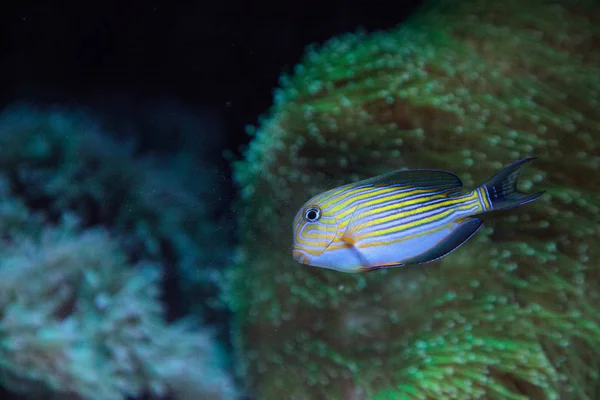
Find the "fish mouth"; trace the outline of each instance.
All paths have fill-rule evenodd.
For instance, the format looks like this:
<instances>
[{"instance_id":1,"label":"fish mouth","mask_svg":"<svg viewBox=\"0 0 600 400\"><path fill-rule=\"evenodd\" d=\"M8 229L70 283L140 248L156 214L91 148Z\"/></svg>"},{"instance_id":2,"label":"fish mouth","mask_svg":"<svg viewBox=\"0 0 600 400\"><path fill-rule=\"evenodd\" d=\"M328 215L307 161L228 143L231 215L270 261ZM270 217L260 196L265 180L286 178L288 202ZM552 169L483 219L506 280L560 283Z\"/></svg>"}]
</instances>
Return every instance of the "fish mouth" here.
<instances>
[{"instance_id":1,"label":"fish mouth","mask_svg":"<svg viewBox=\"0 0 600 400\"><path fill-rule=\"evenodd\" d=\"M310 259L303 251L297 250L293 250L292 253L293 259L301 263L307 265L310 263Z\"/></svg>"}]
</instances>

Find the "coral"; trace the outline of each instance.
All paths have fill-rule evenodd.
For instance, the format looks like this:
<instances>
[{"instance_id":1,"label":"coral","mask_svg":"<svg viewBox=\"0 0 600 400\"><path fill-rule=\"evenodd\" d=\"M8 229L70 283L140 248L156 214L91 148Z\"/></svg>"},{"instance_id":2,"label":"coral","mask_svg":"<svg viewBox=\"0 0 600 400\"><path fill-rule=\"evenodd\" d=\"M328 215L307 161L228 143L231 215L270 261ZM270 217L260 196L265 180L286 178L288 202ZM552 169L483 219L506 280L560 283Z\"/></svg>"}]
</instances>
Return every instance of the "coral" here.
<instances>
[{"instance_id":1,"label":"coral","mask_svg":"<svg viewBox=\"0 0 600 400\"><path fill-rule=\"evenodd\" d=\"M168 324L161 285L174 268L189 262L198 270L202 249L193 241L207 234L210 224L205 206L179 184L182 179L173 169L163 172L173 178L165 183L149 161L139 161L127 147L107 137L87 117L63 110L45 111L22 107L5 110L0 119L0 385L29 398L124 399L148 394L154 398L165 396L176 399L230 399L236 395L231 379L223 365L224 357L213 332L188 318Z\"/></svg>"},{"instance_id":2,"label":"coral","mask_svg":"<svg viewBox=\"0 0 600 400\"><path fill-rule=\"evenodd\" d=\"M164 321L159 296L160 269L153 265L128 266L124 255L106 233L96 229L77 232L66 223L56 228L42 228L38 239L29 234L3 245L0 267L0 296L1 324L0 334L1 382L5 387L22 394L47 398L49 393L58 398L103 399L122 399L147 393L157 396L169 393L180 399L205 398L233 398L232 383L220 364L220 359L210 333L189 329L183 324L168 326Z\"/></svg>"},{"instance_id":3,"label":"coral","mask_svg":"<svg viewBox=\"0 0 600 400\"><path fill-rule=\"evenodd\" d=\"M387 399L485 398L490 399L594 399L600 392L597 361L600 347L600 162L599 152L600 56L600 10L593 2L572 0L559 1L511 0L502 2L442 0L432 3L397 28L387 32L348 34L309 50L292 75L283 77L270 114L248 132L254 137L243 159L235 165L235 176L241 191L241 245L228 299L236 315L237 347L246 360L243 368L248 384L260 399L378 398ZM481 232L465 246L435 263L352 275L298 265L291 259L291 221L298 208L312 195L350 181L401 168L438 168L458 173L467 187L475 186L512 161L531 155L539 157L522 177L522 187L548 190L537 203L490 218Z\"/></svg>"},{"instance_id":4,"label":"coral","mask_svg":"<svg viewBox=\"0 0 600 400\"><path fill-rule=\"evenodd\" d=\"M19 197L32 209L40 211L48 221L57 221L64 212L75 213L84 227L101 225L119 238L126 253L133 259L152 259L160 263L167 274L184 293L183 297L194 313L213 314L224 310L218 299L221 267L226 264L230 246L228 221L215 217L217 213L212 199L217 193L214 166L203 166L199 160L199 142L192 146L183 146L179 154L155 156L138 154L134 141L123 142L116 140L103 131L101 122L80 110L17 104L7 108L0 115L0 168Z\"/></svg>"}]
</instances>

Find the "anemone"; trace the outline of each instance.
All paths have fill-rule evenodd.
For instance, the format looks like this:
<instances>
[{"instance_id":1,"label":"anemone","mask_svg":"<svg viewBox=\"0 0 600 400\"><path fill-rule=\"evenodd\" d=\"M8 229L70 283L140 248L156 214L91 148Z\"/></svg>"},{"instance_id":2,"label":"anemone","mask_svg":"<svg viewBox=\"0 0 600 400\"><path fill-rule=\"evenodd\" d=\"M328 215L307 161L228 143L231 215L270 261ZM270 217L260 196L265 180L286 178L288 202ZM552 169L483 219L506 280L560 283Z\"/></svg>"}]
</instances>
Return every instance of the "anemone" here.
<instances>
[{"instance_id":1,"label":"anemone","mask_svg":"<svg viewBox=\"0 0 600 400\"><path fill-rule=\"evenodd\" d=\"M600 391L598 377L600 265L600 166L597 111L600 100L600 9L590 1L434 1L398 27L385 32L347 34L310 48L290 76L283 76L272 108L259 125L248 129L253 138L243 158L235 166L235 177L241 191L240 207L241 243L228 300L236 315L237 346L245 361L244 370L249 387L261 398L496 399L594 399ZM522 189L539 188L548 192L537 202L490 219L477 237L449 256L431 264L352 275L302 266L291 260L291 221L298 208L312 195L350 181L401 168L439 168L457 173L468 188L479 184L504 165L527 156L539 157L521 177Z\"/></svg>"}]
</instances>

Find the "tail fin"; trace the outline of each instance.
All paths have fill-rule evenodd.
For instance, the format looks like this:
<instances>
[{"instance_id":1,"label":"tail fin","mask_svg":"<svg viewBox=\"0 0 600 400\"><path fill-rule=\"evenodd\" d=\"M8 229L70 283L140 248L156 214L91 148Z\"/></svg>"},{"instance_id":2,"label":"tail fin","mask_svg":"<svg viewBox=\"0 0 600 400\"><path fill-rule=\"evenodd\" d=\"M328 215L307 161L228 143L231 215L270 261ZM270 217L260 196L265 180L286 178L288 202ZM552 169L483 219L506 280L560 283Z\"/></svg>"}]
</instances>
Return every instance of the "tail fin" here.
<instances>
[{"instance_id":1,"label":"tail fin","mask_svg":"<svg viewBox=\"0 0 600 400\"><path fill-rule=\"evenodd\" d=\"M482 185L486 190L491 204L491 211L504 210L525 204L535 200L541 196L544 192L540 192L532 194L525 194L517 190L517 184L520 168L536 158L530 157L516 162L504 168L498 172L491 178Z\"/></svg>"}]
</instances>

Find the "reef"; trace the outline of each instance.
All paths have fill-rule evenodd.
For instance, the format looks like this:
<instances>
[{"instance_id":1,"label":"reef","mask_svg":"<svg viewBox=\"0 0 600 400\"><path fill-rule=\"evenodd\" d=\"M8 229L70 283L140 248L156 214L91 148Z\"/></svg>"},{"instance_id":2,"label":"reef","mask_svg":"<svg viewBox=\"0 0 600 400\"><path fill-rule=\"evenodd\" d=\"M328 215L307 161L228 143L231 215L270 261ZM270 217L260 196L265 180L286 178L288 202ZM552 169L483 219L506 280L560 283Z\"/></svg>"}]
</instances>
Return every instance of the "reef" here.
<instances>
[{"instance_id":1,"label":"reef","mask_svg":"<svg viewBox=\"0 0 600 400\"><path fill-rule=\"evenodd\" d=\"M592 1L484 0L469 1L444 0L430 3L398 27L386 32L348 34L310 48L291 75L283 76L272 108L257 127L250 127L251 144L235 167L235 179L241 191L240 220L241 242L227 299L235 314L236 346L244 361L241 371L249 388L259 399L440 399L594 399L599 395L600 303L600 119L597 112L600 101L600 9ZM476 237L457 251L435 263L351 275L299 265L291 258L291 221L300 206L313 195L344 183L401 168L437 168L458 173L466 187L475 187L506 164L529 155L539 157L522 176L521 189L547 190L537 202L490 218Z\"/></svg>"}]
</instances>

